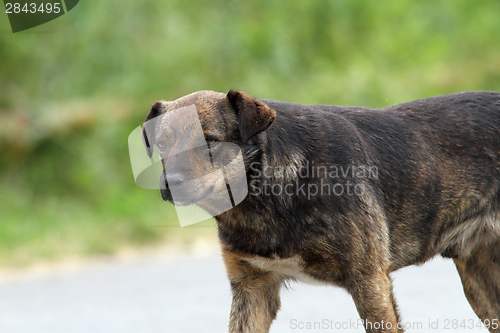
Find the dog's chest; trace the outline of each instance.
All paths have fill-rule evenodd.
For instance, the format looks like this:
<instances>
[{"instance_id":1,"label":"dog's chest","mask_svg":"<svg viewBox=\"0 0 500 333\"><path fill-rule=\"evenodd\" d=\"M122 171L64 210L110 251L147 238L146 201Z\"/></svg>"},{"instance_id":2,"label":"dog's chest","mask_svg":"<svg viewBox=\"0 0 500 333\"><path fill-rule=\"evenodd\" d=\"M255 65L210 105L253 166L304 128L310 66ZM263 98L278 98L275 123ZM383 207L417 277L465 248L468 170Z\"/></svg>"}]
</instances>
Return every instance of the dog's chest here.
<instances>
[{"instance_id":1,"label":"dog's chest","mask_svg":"<svg viewBox=\"0 0 500 333\"><path fill-rule=\"evenodd\" d=\"M296 279L306 283L313 284L318 284L322 282L307 274L304 270L304 262L302 258L298 255L288 258L281 258L277 257L273 258L268 258L257 256L244 258L244 262L245 261L253 266L265 271L269 271L286 276L287 277Z\"/></svg>"}]
</instances>

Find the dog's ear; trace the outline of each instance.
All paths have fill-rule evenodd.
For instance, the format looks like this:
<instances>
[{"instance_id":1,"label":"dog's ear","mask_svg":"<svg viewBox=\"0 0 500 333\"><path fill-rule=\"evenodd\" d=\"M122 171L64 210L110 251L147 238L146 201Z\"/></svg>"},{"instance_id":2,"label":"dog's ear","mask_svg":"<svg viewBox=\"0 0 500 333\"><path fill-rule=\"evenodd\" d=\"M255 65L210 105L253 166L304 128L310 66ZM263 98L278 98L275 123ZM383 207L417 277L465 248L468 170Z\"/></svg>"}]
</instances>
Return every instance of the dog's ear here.
<instances>
[{"instance_id":1,"label":"dog's ear","mask_svg":"<svg viewBox=\"0 0 500 333\"><path fill-rule=\"evenodd\" d=\"M276 118L276 111L267 106L265 103L255 98L244 92L230 90L227 95L228 100L238 115L239 123L239 128L242 140L245 142L257 134L268 129Z\"/></svg>"},{"instance_id":2,"label":"dog's ear","mask_svg":"<svg viewBox=\"0 0 500 333\"><path fill-rule=\"evenodd\" d=\"M142 130L142 134L143 142L145 146L147 153L150 159L153 154L153 148L150 139L154 138L155 134L155 129L154 122L150 122L148 121L158 116L162 113L163 106L161 102L157 101L152 106L150 112L146 118L143 125Z\"/></svg>"}]
</instances>

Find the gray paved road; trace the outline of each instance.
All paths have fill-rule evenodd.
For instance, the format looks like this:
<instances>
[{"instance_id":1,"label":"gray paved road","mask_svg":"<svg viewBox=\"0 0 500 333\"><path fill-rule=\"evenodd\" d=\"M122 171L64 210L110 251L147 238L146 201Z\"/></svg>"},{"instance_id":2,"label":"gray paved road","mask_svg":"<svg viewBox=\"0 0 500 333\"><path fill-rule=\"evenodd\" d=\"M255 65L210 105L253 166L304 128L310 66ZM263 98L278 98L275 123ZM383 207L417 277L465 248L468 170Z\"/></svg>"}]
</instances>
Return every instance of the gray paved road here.
<instances>
[{"instance_id":1,"label":"gray paved road","mask_svg":"<svg viewBox=\"0 0 500 333\"><path fill-rule=\"evenodd\" d=\"M42 276L24 277L3 281L0 285L0 332L46 333L100 332L111 333L166 332L170 333L213 332L226 332L230 301L230 291L220 256L216 252L204 257L185 255L174 257L152 257L123 262L100 264L74 271L58 272ZM406 268L394 274L396 294L404 320L409 325L420 324L407 332L488 332L484 329L452 329L453 321L446 330L446 320L462 319L477 321L463 294L458 276L451 261L437 259L421 267ZM360 329L349 329L335 330L335 325L346 325L359 319L350 296L339 288L307 285L296 282L291 291L282 291L282 310L271 329L271 333L286 332L364 332ZM438 319L438 329L429 329L429 320L435 323ZM308 329L309 325L314 328L315 322L318 329Z\"/></svg>"}]
</instances>

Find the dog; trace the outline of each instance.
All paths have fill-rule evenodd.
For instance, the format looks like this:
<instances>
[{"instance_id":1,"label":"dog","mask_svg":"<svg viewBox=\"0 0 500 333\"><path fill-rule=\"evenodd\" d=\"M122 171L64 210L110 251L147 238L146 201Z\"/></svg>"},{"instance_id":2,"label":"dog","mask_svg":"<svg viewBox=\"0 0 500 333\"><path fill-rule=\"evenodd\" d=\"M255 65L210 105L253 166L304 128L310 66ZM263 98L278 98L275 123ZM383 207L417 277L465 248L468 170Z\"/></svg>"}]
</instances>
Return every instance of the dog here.
<instances>
[{"instance_id":1,"label":"dog","mask_svg":"<svg viewBox=\"0 0 500 333\"><path fill-rule=\"evenodd\" d=\"M229 332L267 333L280 307L280 289L290 280L325 283L345 288L351 294L366 332L404 332L392 290L390 273L405 266L422 264L437 255L453 259L461 278L465 294L474 311L492 333L500 331L500 92L465 92L428 98L378 109L324 105L305 105L255 98L245 92L232 90L226 93L199 91L172 101L160 101L153 104L145 122L164 115L153 127L144 125L143 132L147 152L151 155L155 146L160 151L163 167L160 183L162 199L179 205L196 204L215 215L223 259L232 290ZM238 148L226 154L226 166L241 151L248 193L245 198L227 211L215 214L217 202L207 197L211 194L231 190L224 182L209 173L214 171L200 163L218 154L217 145L229 143ZM187 124L181 141L171 127L170 112L195 105L210 156L191 152L175 159L169 157L174 148L191 141ZM184 200L173 200L173 189L184 189ZM195 183L186 179L204 179Z\"/></svg>"}]
</instances>

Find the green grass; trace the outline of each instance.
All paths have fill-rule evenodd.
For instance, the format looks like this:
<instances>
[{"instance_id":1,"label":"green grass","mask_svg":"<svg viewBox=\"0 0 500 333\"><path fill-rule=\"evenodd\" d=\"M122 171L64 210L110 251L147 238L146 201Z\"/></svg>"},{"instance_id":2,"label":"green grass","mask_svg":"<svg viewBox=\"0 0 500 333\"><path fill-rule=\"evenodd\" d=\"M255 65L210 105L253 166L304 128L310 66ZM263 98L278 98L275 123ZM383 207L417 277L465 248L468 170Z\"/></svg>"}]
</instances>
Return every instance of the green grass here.
<instances>
[{"instance_id":1,"label":"green grass","mask_svg":"<svg viewBox=\"0 0 500 333\"><path fill-rule=\"evenodd\" d=\"M47 24L16 34L10 33L6 14L0 16L0 264L20 264L42 259L55 259L68 255L112 254L124 246L148 246L163 242L178 226L172 207L161 201L158 191L144 190L135 186L130 168L127 147L127 135L144 119L152 102L157 99L173 99L197 90L208 89L225 92L232 88L243 90L258 97L305 103L320 103L380 107L424 97L466 90L500 90L500 2L485 0L472 1L458 0L388 1L352 0L274 1L182 1L176 0L122 1L113 0L97 2L81 1L71 12Z\"/></svg>"}]
</instances>

